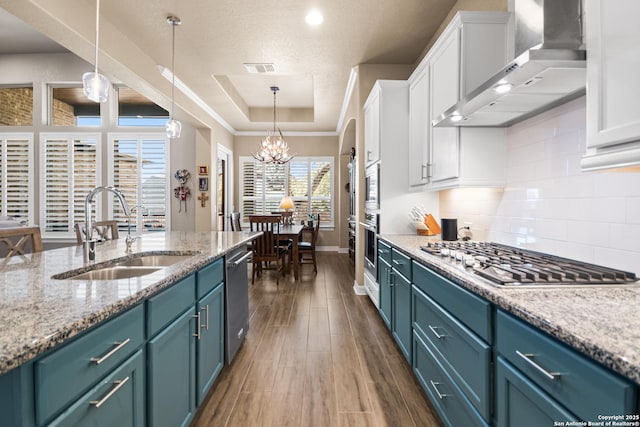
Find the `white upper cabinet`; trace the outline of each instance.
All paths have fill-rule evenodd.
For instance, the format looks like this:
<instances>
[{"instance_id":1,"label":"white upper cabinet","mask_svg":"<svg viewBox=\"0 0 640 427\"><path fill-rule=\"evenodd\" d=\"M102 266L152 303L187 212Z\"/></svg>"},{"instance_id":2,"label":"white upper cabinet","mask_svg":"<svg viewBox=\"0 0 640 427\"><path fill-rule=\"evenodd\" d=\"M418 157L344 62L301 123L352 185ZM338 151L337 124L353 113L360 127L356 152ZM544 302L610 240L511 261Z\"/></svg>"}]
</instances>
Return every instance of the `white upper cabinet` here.
<instances>
[{"instance_id":1,"label":"white upper cabinet","mask_svg":"<svg viewBox=\"0 0 640 427\"><path fill-rule=\"evenodd\" d=\"M365 132L364 138L365 152L365 166L368 166L380 160L380 91L379 90L372 90L364 106Z\"/></svg>"},{"instance_id":2,"label":"white upper cabinet","mask_svg":"<svg viewBox=\"0 0 640 427\"><path fill-rule=\"evenodd\" d=\"M413 77L410 81L409 94L410 127L409 132L409 184L413 186L426 184L428 182L429 166L429 135L430 131L429 96L429 66L423 66Z\"/></svg>"},{"instance_id":3,"label":"white upper cabinet","mask_svg":"<svg viewBox=\"0 0 640 427\"><path fill-rule=\"evenodd\" d=\"M640 14L640 2L623 0L586 0L585 7L587 59L587 152L582 161L582 168L586 170L629 166L640 164L640 27L637 22L637 18Z\"/></svg>"},{"instance_id":4,"label":"white upper cabinet","mask_svg":"<svg viewBox=\"0 0 640 427\"><path fill-rule=\"evenodd\" d=\"M509 14L505 12L458 12L409 79L410 85L410 142L409 179L411 186L427 184L425 188L429 190L466 186L504 186L505 174L505 130L497 128L436 128L431 125L432 120L478 86L510 60L513 52L512 41L508 36Z\"/></svg>"}]
</instances>

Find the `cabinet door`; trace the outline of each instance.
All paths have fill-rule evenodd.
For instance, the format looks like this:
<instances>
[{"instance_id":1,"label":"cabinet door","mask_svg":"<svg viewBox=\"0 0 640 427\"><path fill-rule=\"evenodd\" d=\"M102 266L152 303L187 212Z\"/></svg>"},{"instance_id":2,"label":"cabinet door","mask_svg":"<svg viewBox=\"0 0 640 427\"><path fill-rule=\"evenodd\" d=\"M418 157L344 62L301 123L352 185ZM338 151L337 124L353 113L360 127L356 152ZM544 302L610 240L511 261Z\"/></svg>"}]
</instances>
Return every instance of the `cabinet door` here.
<instances>
[{"instance_id":1,"label":"cabinet door","mask_svg":"<svg viewBox=\"0 0 640 427\"><path fill-rule=\"evenodd\" d=\"M393 269L391 277L392 287L391 286L392 299L392 311L391 309L392 319L391 324L393 336L398 344L406 359L411 363L412 354L411 349L412 338L411 315L411 283L401 274Z\"/></svg>"},{"instance_id":2,"label":"cabinet door","mask_svg":"<svg viewBox=\"0 0 640 427\"><path fill-rule=\"evenodd\" d=\"M380 144L380 100L379 93L376 93L372 98L364 113L365 119L365 164L368 165L373 163L379 160Z\"/></svg>"},{"instance_id":3,"label":"cabinet door","mask_svg":"<svg viewBox=\"0 0 640 427\"><path fill-rule=\"evenodd\" d=\"M555 421L578 421L578 419L526 378L515 368L498 355L496 370L496 413L498 427L528 427L553 426Z\"/></svg>"},{"instance_id":4,"label":"cabinet door","mask_svg":"<svg viewBox=\"0 0 640 427\"><path fill-rule=\"evenodd\" d=\"M409 90L410 131L409 138L409 184L412 186L421 185L428 182L429 146L429 133L430 125L429 102L429 68L427 65L411 84Z\"/></svg>"},{"instance_id":5,"label":"cabinet door","mask_svg":"<svg viewBox=\"0 0 640 427\"><path fill-rule=\"evenodd\" d=\"M188 425L195 411L195 337L196 325L192 307L148 342L148 383L149 425L156 427L175 427Z\"/></svg>"},{"instance_id":6,"label":"cabinet door","mask_svg":"<svg viewBox=\"0 0 640 427\"><path fill-rule=\"evenodd\" d=\"M223 366L224 361L224 285L221 283L197 303L197 309L200 314L201 327L200 330L200 338L197 342L197 405L201 404L207 392L217 377Z\"/></svg>"},{"instance_id":7,"label":"cabinet door","mask_svg":"<svg viewBox=\"0 0 640 427\"><path fill-rule=\"evenodd\" d=\"M49 425L62 427L105 426L134 427L145 427L145 411L144 399L145 381L145 368L143 351L139 350L133 356L123 363L110 374L79 399Z\"/></svg>"},{"instance_id":8,"label":"cabinet door","mask_svg":"<svg viewBox=\"0 0 640 427\"><path fill-rule=\"evenodd\" d=\"M378 257L378 271L379 293L379 312L383 320L389 329L391 329L392 298L390 277L391 273L391 267L382 257Z\"/></svg>"},{"instance_id":9,"label":"cabinet door","mask_svg":"<svg viewBox=\"0 0 640 427\"><path fill-rule=\"evenodd\" d=\"M637 18L640 14L640 2L631 2L623 0L586 0L586 27L587 45L589 50L587 60L587 148L603 147L640 139L640 80L637 76L640 72L640 27L637 23Z\"/></svg>"},{"instance_id":10,"label":"cabinet door","mask_svg":"<svg viewBox=\"0 0 640 427\"><path fill-rule=\"evenodd\" d=\"M460 36L459 31L455 31L434 54L430 66L430 95L431 119L436 117L454 104L459 100L460 88ZM459 129L454 127L450 128L435 128L431 127L431 154L432 168L430 180L435 182L458 177L459 175Z\"/></svg>"}]
</instances>

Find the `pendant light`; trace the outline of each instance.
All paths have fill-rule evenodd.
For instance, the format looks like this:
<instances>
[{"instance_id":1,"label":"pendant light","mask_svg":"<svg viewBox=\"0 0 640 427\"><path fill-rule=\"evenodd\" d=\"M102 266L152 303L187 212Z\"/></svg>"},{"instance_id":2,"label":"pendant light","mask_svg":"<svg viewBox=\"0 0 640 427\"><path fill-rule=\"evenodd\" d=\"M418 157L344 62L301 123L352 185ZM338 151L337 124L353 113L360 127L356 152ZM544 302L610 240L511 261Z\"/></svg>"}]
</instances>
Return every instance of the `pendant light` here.
<instances>
[{"instance_id":1,"label":"pendant light","mask_svg":"<svg viewBox=\"0 0 640 427\"><path fill-rule=\"evenodd\" d=\"M84 94L89 99L95 102L107 102L110 84L108 79L103 75L98 73L98 62L99 40L99 20L100 0L96 0L96 25L95 48L95 72L85 72L82 77Z\"/></svg>"},{"instance_id":2,"label":"pendant light","mask_svg":"<svg viewBox=\"0 0 640 427\"><path fill-rule=\"evenodd\" d=\"M269 88L274 93L273 122L273 131L267 131L267 134L260 144L259 149L259 153L253 154L254 158L264 163L284 164L291 160L293 157L288 154L289 148L280 129L276 127L276 93L280 90L276 85Z\"/></svg>"},{"instance_id":3,"label":"pendant light","mask_svg":"<svg viewBox=\"0 0 640 427\"><path fill-rule=\"evenodd\" d=\"M175 30L176 26L181 24L181 20L175 16L168 16L166 20L172 27L172 60L171 69L172 79L171 102L171 112L170 117L166 124L166 133L168 138L173 139L178 139L181 135L181 122L175 119L174 115L175 105L174 97L175 85Z\"/></svg>"}]
</instances>

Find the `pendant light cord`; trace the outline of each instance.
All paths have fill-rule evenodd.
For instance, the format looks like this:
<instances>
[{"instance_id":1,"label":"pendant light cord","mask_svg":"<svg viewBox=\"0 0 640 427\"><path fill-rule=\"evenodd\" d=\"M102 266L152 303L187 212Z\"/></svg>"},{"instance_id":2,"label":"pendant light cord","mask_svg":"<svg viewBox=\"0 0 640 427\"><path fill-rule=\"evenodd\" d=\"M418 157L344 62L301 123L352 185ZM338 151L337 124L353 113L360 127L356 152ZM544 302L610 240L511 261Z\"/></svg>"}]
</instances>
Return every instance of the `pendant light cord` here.
<instances>
[{"instance_id":1,"label":"pendant light cord","mask_svg":"<svg viewBox=\"0 0 640 427\"><path fill-rule=\"evenodd\" d=\"M95 72L97 75L98 71L98 57L99 35L99 16L100 4L100 0L96 0L96 24L95 29L96 27L95 46Z\"/></svg>"},{"instance_id":2,"label":"pendant light cord","mask_svg":"<svg viewBox=\"0 0 640 427\"><path fill-rule=\"evenodd\" d=\"M273 112L274 130L274 136L276 133L276 96L277 88L273 88L274 98L274 107Z\"/></svg>"},{"instance_id":3,"label":"pendant light cord","mask_svg":"<svg viewBox=\"0 0 640 427\"><path fill-rule=\"evenodd\" d=\"M172 70L172 93L171 91L172 96L171 115L171 119L174 119L174 114L175 104L174 100L175 80L175 31L176 23L174 20L172 23L172 66L171 64Z\"/></svg>"}]
</instances>

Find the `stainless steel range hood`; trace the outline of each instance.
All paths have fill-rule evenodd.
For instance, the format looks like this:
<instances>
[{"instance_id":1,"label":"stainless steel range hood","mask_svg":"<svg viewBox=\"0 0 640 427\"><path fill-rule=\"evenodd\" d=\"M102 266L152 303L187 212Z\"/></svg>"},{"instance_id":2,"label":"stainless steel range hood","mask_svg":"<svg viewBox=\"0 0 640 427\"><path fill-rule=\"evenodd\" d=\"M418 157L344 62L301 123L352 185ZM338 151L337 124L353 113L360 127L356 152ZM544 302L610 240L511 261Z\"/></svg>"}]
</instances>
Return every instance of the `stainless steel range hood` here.
<instances>
[{"instance_id":1,"label":"stainless steel range hood","mask_svg":"<svg viewBox=\"0 0 640 427\"><path fill-rule=\"evenodd\" d=\"M506 127L584 94L586 82L586 52L582 47L582 19L581 0L512 0L515 23L516 58L481 85L435 119L433 125L439 127L465 126L476 127Z\"/></svg>"}]
</instances>

